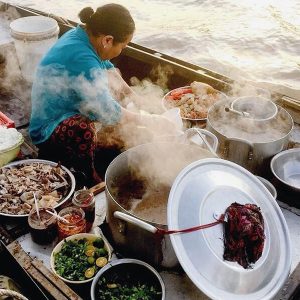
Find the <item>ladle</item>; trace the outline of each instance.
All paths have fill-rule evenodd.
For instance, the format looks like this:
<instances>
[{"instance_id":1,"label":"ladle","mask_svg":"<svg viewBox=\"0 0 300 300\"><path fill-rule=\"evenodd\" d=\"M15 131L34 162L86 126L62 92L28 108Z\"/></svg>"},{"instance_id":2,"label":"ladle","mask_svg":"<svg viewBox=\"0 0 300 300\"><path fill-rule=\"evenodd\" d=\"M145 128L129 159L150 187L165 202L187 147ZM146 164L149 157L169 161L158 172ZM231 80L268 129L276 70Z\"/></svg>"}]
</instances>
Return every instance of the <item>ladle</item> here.
<instances>
[{"instance_id":1,"label":"ladle","mask_svg":"<svg viewBox=\"0 0 300 300\"><path fill-rule=\"evenodd\" d=\"M217 153L216 152L216 147L213 148L208 142L206 139L206 138L202 132L197 128L193 128L193 130L195 130L202 140L205 145L211 153L212 153L218 157Z\"/></svg>"},{"instance_id":2,"label":"ladle","mask_svg":"<svg viewBox=\"0 0 300 300\"><path fill-rule=\"evenodd\" d=\"M227 106L225 108L226 113L227 112L231 112L239 115L245 117L249 117L250 115L248 112L240 111L234 109Z\"/></svg>"}]
</instances>

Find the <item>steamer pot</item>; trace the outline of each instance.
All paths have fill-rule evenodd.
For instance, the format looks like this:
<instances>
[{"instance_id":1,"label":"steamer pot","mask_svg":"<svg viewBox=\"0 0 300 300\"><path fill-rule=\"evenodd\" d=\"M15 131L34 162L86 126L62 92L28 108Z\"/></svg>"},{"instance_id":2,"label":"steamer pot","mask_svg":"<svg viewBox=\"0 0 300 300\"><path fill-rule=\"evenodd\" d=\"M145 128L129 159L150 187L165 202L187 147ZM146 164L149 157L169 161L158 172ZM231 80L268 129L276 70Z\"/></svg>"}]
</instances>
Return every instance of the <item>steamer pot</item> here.
<instances>
[{"instance_id":1,"label":"steamer pot","mask_svg":"<svg viewBox=\"0 0 300 300\"><path fill-rule=\"evenodd\" d=\"M190 163L205 158L217 156L215 154L194 144L186 144L175 142L156 142L140 145L132 148L122 153L112 161L107 170L105 178L106 187L107 214L106 218L115 247L118 251L127 256L140 259L160 267L172 268L179 265L168 235L163 236L154 234L144 229L147 225L167 229L167 222L153 222L153 216L145 217L141 218L130 211L118 197L115 191L115 186L125 177L130 173L138 169L138 173L142 171L143 175L151 181L158 179L158 182L163 182L171 187L173 182L180 171ZM160 167L150 172L148 171L149 167L154 165ZM166 204L168 195L166 195ZM203 135L206 132L202 131ZM166 172L171 169L171 172Z\"/></svg>"},{"instance_id":2,"label":"steamer pot","mask_svg":"<svg viewBox=\"0 0 300 300\"><path fill-rule=\"evenodd\" d=\"M256 121L248 119L240 115L233 114L225 111L226 107L231 107L232 100L224 100L216 103L209 109L206 129L218 137L219 145L219 157L232 161L244 167L256 175L266 175L269 169L269 164L272 157L283 150L287 149L290 135L293 128L293 120L289 113L283 108L278 106L278 112L272 119ZM268 136L269 132L269 128L277 128L282 131L277 134L275 138ZM234 118L235 122L232 122L232 128L225 133L224 128L231 122L231 118ZM247 126L247 130L243 131L243 125Z\"/></svg>"}]
</instances>

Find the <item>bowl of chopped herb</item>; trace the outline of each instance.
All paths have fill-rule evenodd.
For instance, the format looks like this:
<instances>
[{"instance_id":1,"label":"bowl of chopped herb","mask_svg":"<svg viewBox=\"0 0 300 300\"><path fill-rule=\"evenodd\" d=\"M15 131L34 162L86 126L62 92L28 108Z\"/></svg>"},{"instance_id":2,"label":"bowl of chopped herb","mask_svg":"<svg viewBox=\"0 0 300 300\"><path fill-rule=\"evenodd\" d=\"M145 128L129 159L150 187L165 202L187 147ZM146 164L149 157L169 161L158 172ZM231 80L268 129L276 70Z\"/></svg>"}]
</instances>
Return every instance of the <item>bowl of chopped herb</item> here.
<instances>
[{"instance_id":1,"label":"bowl of chopped herb","mask_svg":"<svg viewBox=\"0 0 300 300\"><path fill-rule=\"evenodd\" d=\"M70 236L66 238L56 245L52 252L50 260L51 268L55 274L67 283L77 284L92 281L97 272L103 268L111 259L111 250L104 237L99 235L86 233L81 233Z\"/></svg>"},{"instance_id":2,"label":"bowl of chopped herb","mask_svg":"<svg viewBox=\"0 0 300 300\"><path fill-rule=\"evenodd\" d=\"M125 258L111 261L97 273L93 280L91 288L91 300L108 300L115 299L130 300L134 299L153 300L165 300L165 285L159 273L150 265L142 261L134 259L129 259Z\"/></svg>"}]
</instances>

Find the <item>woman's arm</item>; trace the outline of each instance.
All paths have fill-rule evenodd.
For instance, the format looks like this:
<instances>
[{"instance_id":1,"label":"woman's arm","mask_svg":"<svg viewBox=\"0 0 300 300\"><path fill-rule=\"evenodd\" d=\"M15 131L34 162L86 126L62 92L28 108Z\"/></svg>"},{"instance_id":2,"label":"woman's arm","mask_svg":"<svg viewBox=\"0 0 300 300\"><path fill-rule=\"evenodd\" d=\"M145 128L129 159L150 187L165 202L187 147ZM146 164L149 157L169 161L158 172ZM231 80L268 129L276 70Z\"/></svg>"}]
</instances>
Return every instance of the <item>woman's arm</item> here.
<instances>
[{"instance_id":1,"label":"woman's arm","mask_svg":"<svg viewBox=\"0 0 300 300\"><path fill-rule=\"evenodd\" d=\"M174 123L170 121L165 117L160 115L151 114L147 115L147 114L143 115L139 113L132 112L122 107L121 110L122 116L120 122L122 124L134 123L138 126L143 126L154 132L159 133L168 134L172 134L176 131ZM138 99L139 95L134 92L130 87L124 80L121 75L118 69L114 68L108 70L109 85L115 99L121 102L124 98L128 98L134 101L134 99Z\"/></svg>"},{"instance_id":2,"label":"woman's arm","mask_svg":"<svg viewBox=\"0 0 300 300\"><path fill-rule=\"evenodd\" d=\"M121 75L119 69L115 68L112 68L108 70L108 77L109 87L112 94L114 98L120 102L126 98L137 98L139 97L124 80Z\"/></svg>"},{"instance_id":3,"label":"woman's arm","mask_svg":"<svg viewBox=\"0 0 300 300\"><path fill-rule=\"evenodd\" d=\"M137 126L141 126L145 127L149 130L154 134L163 135L171 135L175 134L177 130L175 124L165 117L160 115L152 114L147 114L143 115L140 113L135 113L128 110L124 108L121 108L121 116L120 125L124 124L133 123Z\"/></svg>"}]
</instances>

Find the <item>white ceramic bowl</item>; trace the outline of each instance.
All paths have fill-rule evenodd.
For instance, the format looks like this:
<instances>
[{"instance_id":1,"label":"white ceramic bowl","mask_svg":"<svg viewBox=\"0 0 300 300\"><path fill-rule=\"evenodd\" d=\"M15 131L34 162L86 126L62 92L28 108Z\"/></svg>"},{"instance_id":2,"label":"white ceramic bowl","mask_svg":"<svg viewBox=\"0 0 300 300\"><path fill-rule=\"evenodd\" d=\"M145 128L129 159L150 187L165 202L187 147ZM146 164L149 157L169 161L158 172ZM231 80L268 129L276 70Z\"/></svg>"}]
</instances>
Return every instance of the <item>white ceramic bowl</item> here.
<instances>
[{"instance_id":1,"label":"white ceramic bowl","mask_svg":"<svg viewBox=\"0 0 300 300\"><path fill-rule=\"evenodd\" d=\"M92 277L88 279L79 281L72 281L65 278L61 276L56 272L55 267L55 255L56 253L60 252L61 249L65 241L75 240L79 240L84 238L89 239L91 239L102 238L104 242L104 247L108 252L108 261L112 260L111 259L111 254L112 256L111 250L106 239L103 235L94 234L86 233L80 233L68 237L65 239L61 241L56 245L51 254L50 261L50 265L52 270L59 278L68 283L75 284L81 284L89 282L93 280L97 273ZM99 268L98 273L100 269Z\"/></svg>"}]
</instances>

